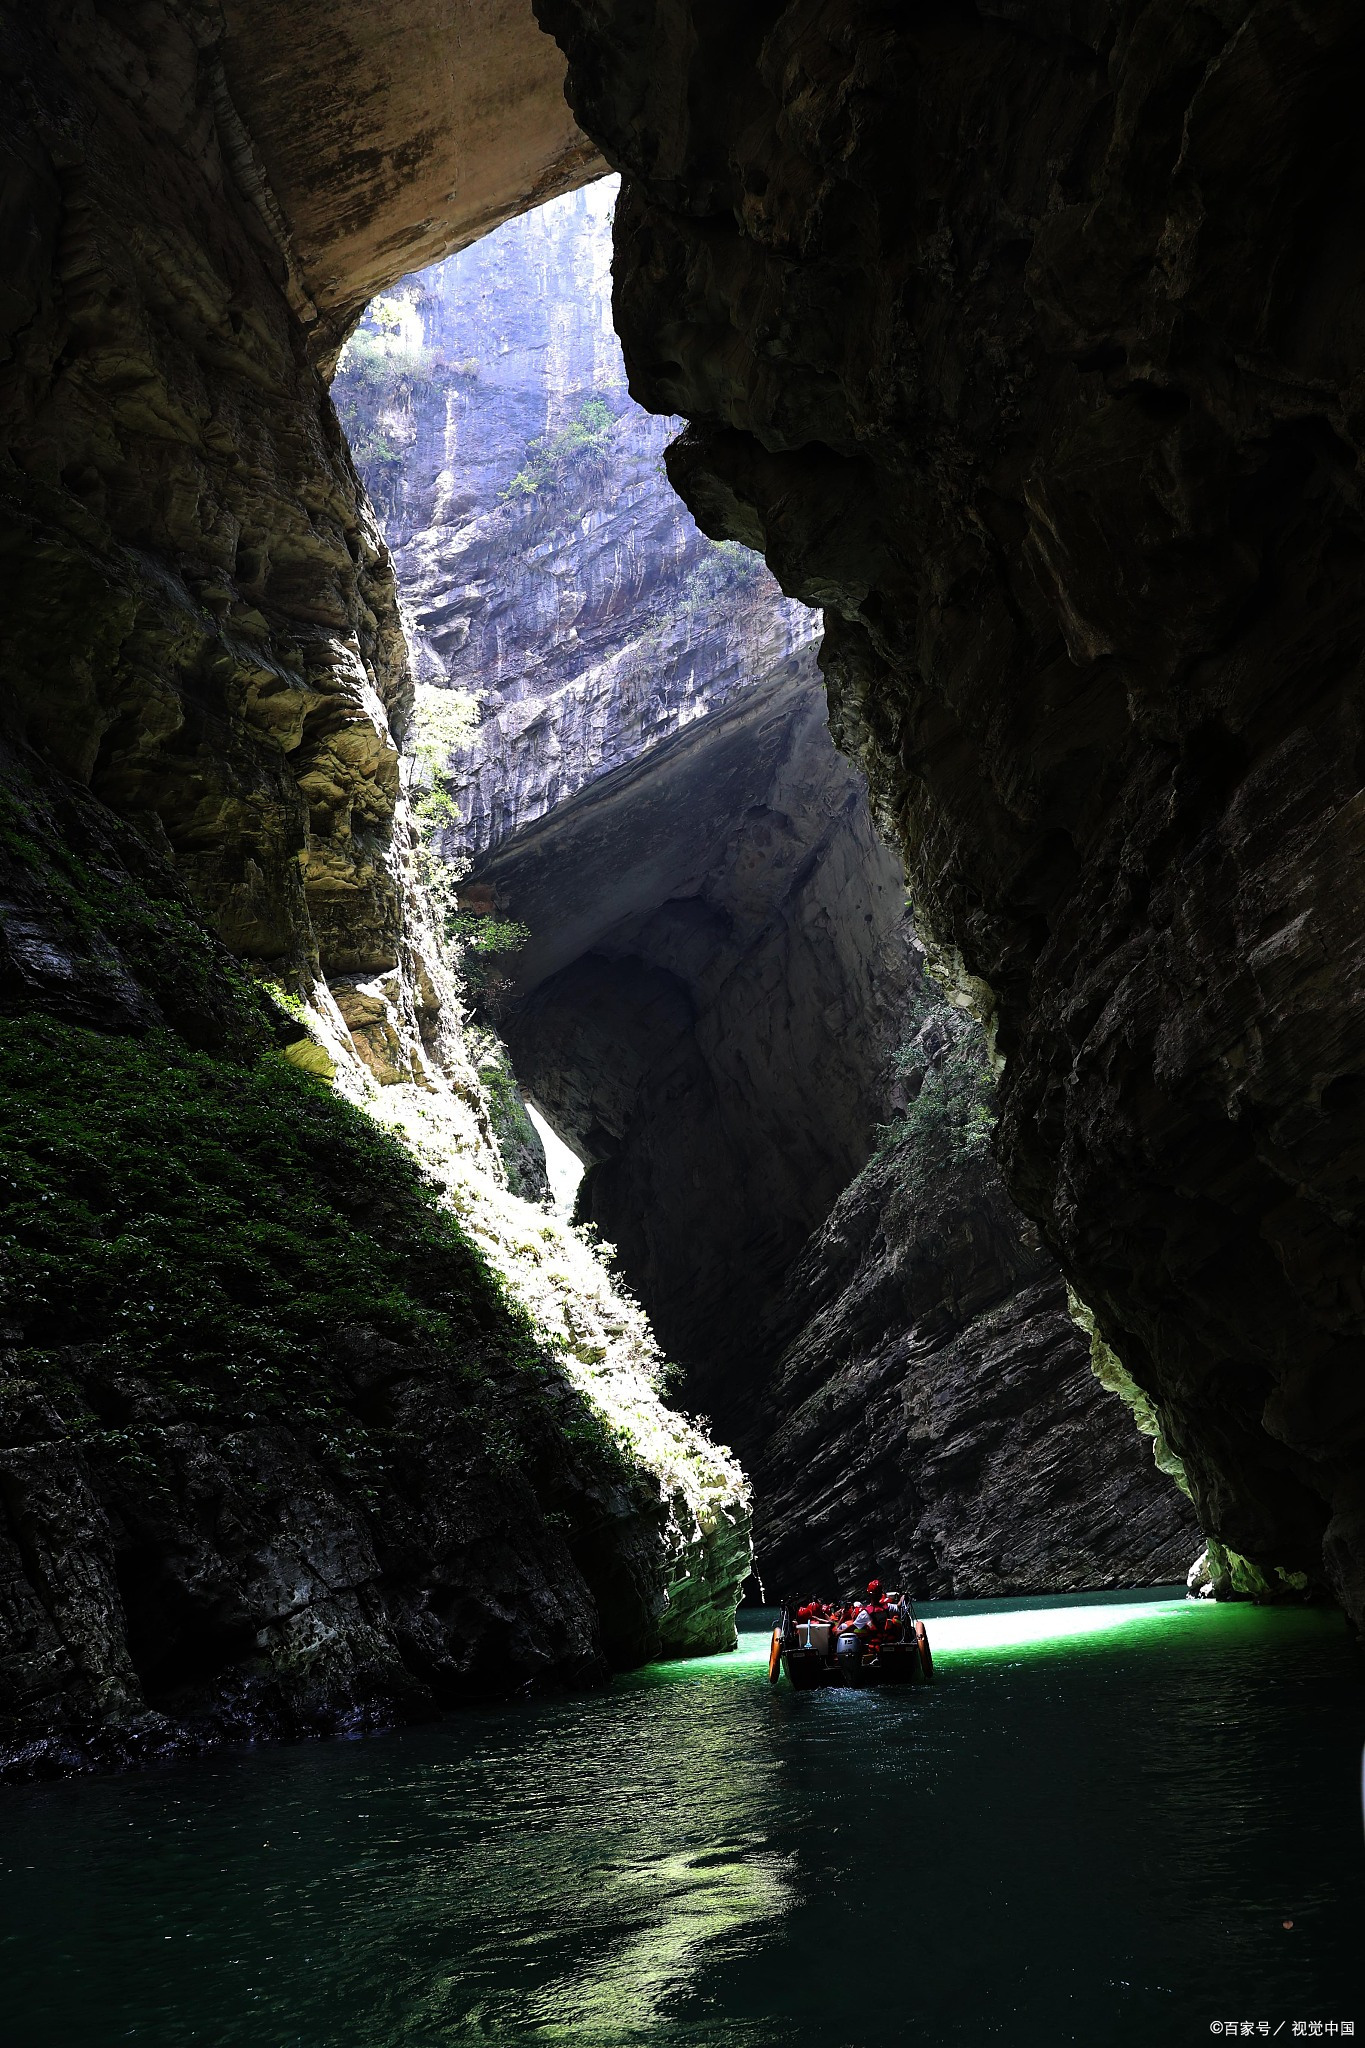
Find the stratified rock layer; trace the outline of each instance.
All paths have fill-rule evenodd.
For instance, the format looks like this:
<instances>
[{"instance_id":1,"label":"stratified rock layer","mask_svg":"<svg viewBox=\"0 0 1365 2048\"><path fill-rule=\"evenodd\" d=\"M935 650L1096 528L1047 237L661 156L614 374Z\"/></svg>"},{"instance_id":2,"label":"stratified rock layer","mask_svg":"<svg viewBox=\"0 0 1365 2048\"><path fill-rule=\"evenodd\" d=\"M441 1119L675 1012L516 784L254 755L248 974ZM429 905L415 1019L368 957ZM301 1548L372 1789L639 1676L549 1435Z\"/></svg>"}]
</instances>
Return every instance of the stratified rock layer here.
<instances>
[{"instance_id":1,"label":"stratified rock layer","mask_svg":"<svg viewBox=\"0 0 1365 2048\"><path fill-rule=\"evenodd\" d=\"M819 635L819 615L784 597L757 555L706 540L663 475L662 452L678 423L657 420L630 401L619 343L610 323L611 217L617 182L610 178L538 209L402 286L372 312L342 361L334 391L392 552L420 682L475 696L478 728L451 758L445 783L459 818L442 836L448 858L479 857L596 778L727 702Z\"/></svg>"},{"instance_id":2,"label":"stratified rock layer","mask_svg":"<svg viewBox=\"0 0 1365 2048\"><path fill-rule=\"evenodd\" d=\"M522 1081L589 1164L580 1198L684 1374L679 1396L743 1446L755 1485L759 1572L771 1589L830 1586L880 1566L926 1591L979 1595L1183 1579L1200 1543L1193 1512L1135 1428L1131 1410L1097 1380L1055 1263L1004 1193L988 1152L989 1092L980 1032L933 1001L901 902L900 867L877 838L860 780L831 744L819 685L801 661L508 838L476 872L477 883L531 928L502 1017ZM921 1131L866 1164L879 1123L899 1110Z\"/></svg>"},{"instance_id":3,"label":"stratified rock layer","mask_svg":"<svg viewBox=\"0 0 1365 2048\"><path fill-rule=\"evenodd\" d=\"M669 468L705 528L763 547L786 589L826 608L824 658L841 739L866 762L877 803L904 845L918 914L994 1022L1003 1056L1002 1154L1011 1191L1041 1226L1105 1336L1158 1406L1207 1528L1258 1563L1323 1574L1365 1623L1365 1334L1362 1311L1365 1073L1360 650L1365 613L1361 440L1360 163L1353 132L1365 60L1365 22L1350 1L1244 0L1196 11L1169 0L906 9L836 0L729 14L678 0L539 0L570 61L570 97L581 123L625 175L617 218L616 308L636 397L694 422Z\"/></svg>"},{"instance_id":4,"label":"stratified rock layer","mask_svg":"<svg viewBox=\"0 0 1365 2048\"><path fill-rule=\"evenodd\" d=\"M286 243L290 300L306 329L314 357L328 355L369 298L402 272L436 260L512 216L600 173L602 165L564 104L562 59L536 27L528 0L488 0L455 8L442 0L223 0L222 77L214 102L217 118L233 117L232 152L235 177Z\"/></svg>"},{"instance_id":5,"label":"stratified rock layer","mask_svg":"<svg viewBox=\"0 0 1365 2048\"><path fill-rule=\"evenodd\" d=\"M1193 1508L1171 1479L1159 1472L1127 1406L1095 1379L1087 1341L1068 1314L1065 1288L1054 1262L1009 1200L985 1151L923 1184L912 1139L878 1154L851 1184L793 1267L772 1320L783 1348L766 1381L717 1416L742 1448L756 1496L755 1567L769 1592L832 1591L880 1575L926 1597L980 1597L1182 1582L1201 1544Z\"/></svg>"},{"instance_id":6,"label":"stratified rock layer","mask_svg":"<svg viewBox=\"0 0 1365 2048\"><path fill-rule=\"evenodd\" d=\"M980 1449L1008 1408L1019 1442L1007 1476L940 1485L940 1453L923 1432L856 1426L865 1375L824 1359L821 1396L780 1429L787 1378L770 1374L772 1316L791 1333L820 1289L808 1273L851 1214L899 1183L877 1164L839 1194L867 1153L876 1121L908 1100L886 1059L920 969L900 907L900 873L875 833L862 791L832 749L807 654L819 616L785 600L748 551L706 544L661 474L659 453L674 427L630 403L617 338L606 324L613 179L545 207L403 286L369 313L334 387L390 542L423 680L476 694L479 724L451 756L443 780L460 816L442 835L446 854L476 861L464 901L524 920L532 936L513 961L512 1033L522 1074L590 1166L581 1198L685 1372L679 1398L713 1412L755 1449L768 1526L800 1525L800 1480L815 1471L857 1534L819 1518L826 1571L860 1544L911 1560L918 1582L978 1592L1141 1581L1183 1574L1194 1551L1188 1512L1085 1366L1086 1344L1060 1306L1062 1282L995 1184L936 1160L932 1185L898 1201L890 1238L915 1280L878 1288L877 1374L883 1379L911 1352L933 1407ZM481 1063L510 1174L524 1173L526 1123L506 1073ZM935 1350L923 1328L960 1299L972 1328ZM831 1323L824 1313L793 1347L810 1379ZM925 1258L922 1240L943 1202L962 1227ZM784 1267L839 1196L834 1217L783 1292ZM981 1383L1007 1358L1008 1396Z\"/></svg>"}]
</instances>

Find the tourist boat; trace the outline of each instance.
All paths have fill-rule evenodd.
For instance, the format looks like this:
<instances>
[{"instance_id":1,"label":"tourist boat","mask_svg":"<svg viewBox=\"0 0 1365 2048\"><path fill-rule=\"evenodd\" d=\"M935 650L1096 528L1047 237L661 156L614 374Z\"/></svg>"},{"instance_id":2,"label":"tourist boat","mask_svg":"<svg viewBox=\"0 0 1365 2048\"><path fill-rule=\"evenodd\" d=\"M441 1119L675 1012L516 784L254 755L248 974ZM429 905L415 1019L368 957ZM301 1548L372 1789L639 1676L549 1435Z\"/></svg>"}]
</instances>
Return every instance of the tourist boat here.
<instances>
[{"instance_id":1,"label":"tourist boat","mask_svg":"<svg viewBox=\"0 0 1365 2048\"><path fill-rule=\"evenodd\" d=\"M900 1638L872 1637L849 1628L840 1629L826 1620L797 1620L792 1602L785 1603L772 1636L769 1660L769 1683L776 1684L783 1672L797 1690L836 1685L861 1687L924 1682L932 1677L933 1667L927 1630L906 1600L899 1603L901 1630Z\"/></svg>"}]
</instances>

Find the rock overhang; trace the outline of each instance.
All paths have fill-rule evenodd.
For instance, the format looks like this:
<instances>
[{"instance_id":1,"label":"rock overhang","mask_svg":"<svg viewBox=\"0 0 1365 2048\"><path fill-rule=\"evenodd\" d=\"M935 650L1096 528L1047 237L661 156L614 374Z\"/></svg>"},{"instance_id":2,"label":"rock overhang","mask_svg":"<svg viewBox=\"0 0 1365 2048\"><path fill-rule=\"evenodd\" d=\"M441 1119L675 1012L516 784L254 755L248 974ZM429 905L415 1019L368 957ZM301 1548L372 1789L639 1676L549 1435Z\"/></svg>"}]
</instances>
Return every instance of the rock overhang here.
<instances>
[{"instance_id":1,"label":"rock overhang","mask_svg":"<svg viewBox=\"0 0 1365 2048\"><path fill-rule=\"evenodd\" d=\"M288 238L299 310L317 360L328 361L367 302L394 281L473 241L515 214L601 175L607 166L575 122L564 96L564 60L525 0L266 0L224 0L221 51L226 87Z\"/></svg>"}]
</instances>

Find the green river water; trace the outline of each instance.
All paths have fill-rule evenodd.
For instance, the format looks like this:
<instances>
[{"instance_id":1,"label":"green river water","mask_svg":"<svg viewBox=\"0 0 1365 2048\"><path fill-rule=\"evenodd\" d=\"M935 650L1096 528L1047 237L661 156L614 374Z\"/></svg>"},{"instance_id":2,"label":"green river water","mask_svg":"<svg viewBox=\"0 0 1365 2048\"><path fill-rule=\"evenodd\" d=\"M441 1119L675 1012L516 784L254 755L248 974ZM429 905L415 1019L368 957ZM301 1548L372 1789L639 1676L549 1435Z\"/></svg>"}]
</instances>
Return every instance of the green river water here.
<instances>
[{"instance_id":1,"label":"green river water","mask_svg":"<svg viewBox=\"0 0 1365 2048\"><path fill-rule=\"evenodd\" d=\"M605 2048L869 2048L882 2043L1195 2043L1245 2021L1292 2040L1294 2023L1353 2021L1365 2041L1365 1866L1359 1788L1365 1666L1338 1615L1134 1597L927 1608L939 1672L931 1689L803 1694L766 1685L766 1616L750 1615L738 1655L651 1668L593 1695L481 1710L382 1738L219 1754L193 1764L0 1793L0 2040L6 2048L430 2048L449 2043L563 2043Z\"/></svg>"}]
</instances>

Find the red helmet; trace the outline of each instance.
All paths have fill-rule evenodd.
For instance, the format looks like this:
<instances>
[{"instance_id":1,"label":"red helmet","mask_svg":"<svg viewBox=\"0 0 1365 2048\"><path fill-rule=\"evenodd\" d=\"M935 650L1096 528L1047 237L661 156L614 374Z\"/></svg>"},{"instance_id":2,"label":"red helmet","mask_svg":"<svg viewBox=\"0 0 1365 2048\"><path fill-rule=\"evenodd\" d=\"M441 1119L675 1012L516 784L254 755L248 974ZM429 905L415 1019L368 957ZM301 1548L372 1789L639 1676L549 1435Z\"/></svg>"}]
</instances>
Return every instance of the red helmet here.
<instances>
[{"instance_id":1,"label":"red helmet","mask_svg":"<svg viewBox=\"0 0 1365 2048\"><path fill-rule=\"evenodd\" d=\"M871 1594L878 1594L881 1590L881 1581L875 1578L868 1582L867 1591Z\"/></svg>"}]
</instances>

